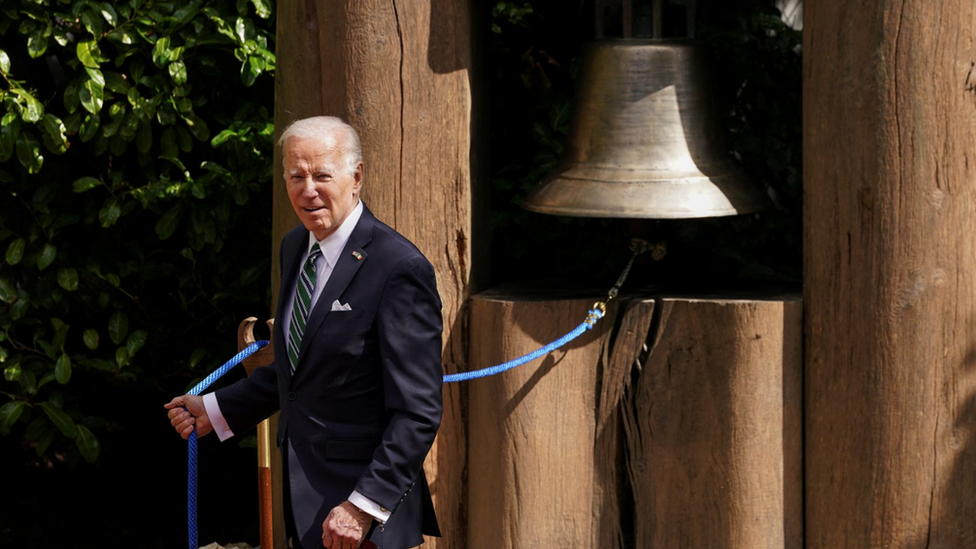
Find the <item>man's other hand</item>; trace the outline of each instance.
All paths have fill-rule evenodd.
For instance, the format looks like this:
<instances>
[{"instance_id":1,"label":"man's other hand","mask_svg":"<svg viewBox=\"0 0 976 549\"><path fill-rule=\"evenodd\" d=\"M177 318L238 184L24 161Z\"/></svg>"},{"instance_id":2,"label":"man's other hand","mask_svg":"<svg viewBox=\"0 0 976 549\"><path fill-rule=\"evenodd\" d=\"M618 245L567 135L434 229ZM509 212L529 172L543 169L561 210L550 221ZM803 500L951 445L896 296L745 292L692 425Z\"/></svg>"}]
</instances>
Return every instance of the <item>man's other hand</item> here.
<instances>
[{"instance_id":1,"label":"man's other hand","mask_svg":"<svg viewBox=\"0 0 976 549\"><path fill-rule=\"evenodd\" d=\"M169 410L167 415L176 431L183 439L188 439L195 425L197 429L197 436L201 437L211 432L213 428L209 417L204 406L202 396L184 395L175 398L163 407Z\"/></svg>"},{"instance_id":2,"label":"man's other hand","mask_svg":"<svg viewBox=\"0 0 976 549\"><path fill-rule=\"evenodd\" d=\"M323 534L322 538L323 546L329 549L356 549L360 547L374 517L364 512L348 501L344 502L332 509L323 523Z\"/></svg>"}]
</instances>

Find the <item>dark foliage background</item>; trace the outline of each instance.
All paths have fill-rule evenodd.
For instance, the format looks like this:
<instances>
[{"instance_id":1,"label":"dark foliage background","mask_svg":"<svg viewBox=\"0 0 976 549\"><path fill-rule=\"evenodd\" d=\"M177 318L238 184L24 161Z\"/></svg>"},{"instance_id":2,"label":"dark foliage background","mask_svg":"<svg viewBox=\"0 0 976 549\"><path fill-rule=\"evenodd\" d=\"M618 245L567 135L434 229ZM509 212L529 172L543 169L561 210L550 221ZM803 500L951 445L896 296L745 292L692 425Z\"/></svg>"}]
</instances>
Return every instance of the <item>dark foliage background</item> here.
<instances>
[{"instance_id":1,"label":"dark foliage background","mask_svg":"<svg viewBox=\"0 0 976 549\"><path fill-rule=\"evenodd\" d=\"M95 2L86 0L4 0L0 12L0 276L0 463L5 471L0 506L0 545L15 547L171 547L185 544L185 443L172 433L161 406L236 352L234 330L242 317L269 310L269 234L274 56L272 7L268 0L220 0ZM202 492L228 490L218 499L201 495L201 540L244 540L254 531L253 484L225 480L253 475L254 449L203 439L202 474L214 473Z\"/></svg>"}]
</instances>

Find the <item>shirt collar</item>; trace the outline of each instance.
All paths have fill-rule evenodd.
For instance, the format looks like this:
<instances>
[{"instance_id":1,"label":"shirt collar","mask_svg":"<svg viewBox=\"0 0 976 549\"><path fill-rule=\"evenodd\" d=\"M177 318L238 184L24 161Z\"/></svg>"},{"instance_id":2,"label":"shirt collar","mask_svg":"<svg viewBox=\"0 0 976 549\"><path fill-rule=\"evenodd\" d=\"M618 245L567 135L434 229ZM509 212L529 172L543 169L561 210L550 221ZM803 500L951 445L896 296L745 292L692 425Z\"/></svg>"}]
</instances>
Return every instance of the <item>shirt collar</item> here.
<instances>
[{"instance_id":1,"label":"shirt collar","mask_svg":"<svg viewBox=\"0 0 976 549\"><path fill-rule=\"evenodd\" d=\"M316 239L314 233L309 232L309 237L307 255L313 245L317 242L322 250L322 254L329 268L334 268L338 260L339 255L345 247L362 214L364 206L361 199L353 210L336 230L320 241Z\"/></svg>"}]
</instances>

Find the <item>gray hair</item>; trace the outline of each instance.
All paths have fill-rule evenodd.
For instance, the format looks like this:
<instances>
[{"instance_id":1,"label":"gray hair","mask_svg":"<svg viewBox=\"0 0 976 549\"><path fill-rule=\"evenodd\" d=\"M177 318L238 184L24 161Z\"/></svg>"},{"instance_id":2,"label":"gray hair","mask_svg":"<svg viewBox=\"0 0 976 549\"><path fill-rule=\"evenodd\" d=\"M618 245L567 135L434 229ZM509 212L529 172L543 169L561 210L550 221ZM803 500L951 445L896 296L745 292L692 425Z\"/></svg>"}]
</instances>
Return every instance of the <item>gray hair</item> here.
<instances>
[{"instance_id":1,"label":"gray hair","mask_svg":"<svg viewBox=\"0 0 976 549\"><path fill-rule=\"evenodd\" d=\"M346 166L349 171L354 171L356 167L362 160L362 150L359 136L354 128L336 116L317 116L294 121L282 133L278 141L278 146L284 149L288 140L292 138L306 139L311 138L321 138L325 136L335 136L345 156Z\"/></svg>"}]
</instances>

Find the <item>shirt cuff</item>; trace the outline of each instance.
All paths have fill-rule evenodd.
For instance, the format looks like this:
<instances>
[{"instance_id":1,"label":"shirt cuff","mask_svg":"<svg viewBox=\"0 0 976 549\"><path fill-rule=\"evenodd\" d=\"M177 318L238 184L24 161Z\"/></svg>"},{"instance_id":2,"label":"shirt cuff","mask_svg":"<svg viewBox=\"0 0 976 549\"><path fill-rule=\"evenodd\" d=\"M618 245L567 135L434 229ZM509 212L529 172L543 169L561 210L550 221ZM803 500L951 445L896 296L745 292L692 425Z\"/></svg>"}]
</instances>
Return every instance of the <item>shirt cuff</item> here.
<instances>
[{"instance_id":1,"label":"shirt cuff","mask_svg":"<svg viewBox=\"0 0 976 549\"><path fill-rule=\"evenodd\" d=\"M223 441L234 436L233 432L228 425L226 420L222 414L216 397L214 393L208 393L203 396L203 402L208 416L214 431L220 440Z\"/></svg>"},{"instance_id":2,"label":"shirt cuff","mask_svg":"<svg viewBox=\"0 0 976 549\"><path fill-rule=\"evenodd\" d=\"M354 490L348 499L351 503L364 512L370 515L382 525L386 523L390 516L391 512Z\"/></svg>"}]
</instances>

